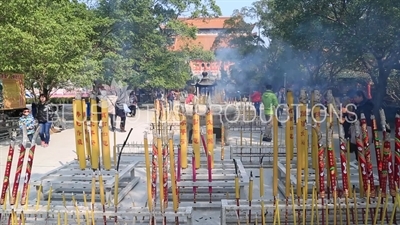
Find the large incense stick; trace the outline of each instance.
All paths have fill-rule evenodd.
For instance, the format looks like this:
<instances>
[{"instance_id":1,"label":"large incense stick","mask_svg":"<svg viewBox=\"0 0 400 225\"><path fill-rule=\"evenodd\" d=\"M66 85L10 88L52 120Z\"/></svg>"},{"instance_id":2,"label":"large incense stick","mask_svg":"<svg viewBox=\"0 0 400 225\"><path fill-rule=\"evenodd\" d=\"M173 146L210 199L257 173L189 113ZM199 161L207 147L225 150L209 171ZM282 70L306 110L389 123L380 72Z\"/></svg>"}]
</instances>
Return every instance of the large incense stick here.
<instances>
[{"instance_id":1,"label":"large incense stick","mask_svg":"<svg viewBox=\"0 0 400 225\"><path fill-rule=\"evenodd\" d=\"M176 181L175 164L175 158L173 140L173 133L170 134L169 142L170 168L172 192L173 204L173 209L175 213L177 213L179 205L178 198L178 189ZM178 216L175 216L175 225L177 225L179 224L179 220Z\"/></svg>"},{"instance_id":2,"label":"large incense stick","mask_svg":"<svg viewBox=\"0 0 400 225\"><path fill-rule=\"evenodd\" d=\"M375 197L375 191L374 180L372 164L371 158L371 154L369 145L369 139L367 127L367 124L365 116L362 112L361 115L361 126L362 136L364 147L364 154L366 162L366 169L369 180L370 186L370 193L371 197Z\"/></svg>"},{"instance_id":3,"label":"large incense stick","mask_svg":"<svg viewBox=\"0 0 400 225\"><path fill-rule=\"evenodd\" d=\"M211 185L212 182L212 157L211 153L208 149L208 147L204 139L204 135L202 133L201 135L201 139L205 153L207 157L207 162L208 176L208 180ZM209 201L211 204L212 200L212 186L209 186Z\"/></svg>"},{"instance_id":4,"label":"large incense stick","mask_svg":"<svg viewBox=\"0 0 400 225\"><path fill-rule=\"evenodd\" d=\"M145 132L144 136L144 140L145 158L146 169L147 191L147 203L149 212L151 212L153 207L152 203L153 203L152 183L151 176L150 154L148 143L147 132ZM153 219L154 218L150 219L153 220ZM115 205L117 205L116 203Z\"/></svg>"},{"instance_id":5,"label":"large incense stick","mask_svg":"<svg viewBox=\"0 0 400 225\"><path fill-rule=\"evenodd\" d=\"M235 168L235 195L236 203L238 207L237 212L238 217L240 212L239 210L240 198L240 194L239 179L239 175L237 163L235 159L233 159L234 164Z\"/></svg>"}]
</instances>

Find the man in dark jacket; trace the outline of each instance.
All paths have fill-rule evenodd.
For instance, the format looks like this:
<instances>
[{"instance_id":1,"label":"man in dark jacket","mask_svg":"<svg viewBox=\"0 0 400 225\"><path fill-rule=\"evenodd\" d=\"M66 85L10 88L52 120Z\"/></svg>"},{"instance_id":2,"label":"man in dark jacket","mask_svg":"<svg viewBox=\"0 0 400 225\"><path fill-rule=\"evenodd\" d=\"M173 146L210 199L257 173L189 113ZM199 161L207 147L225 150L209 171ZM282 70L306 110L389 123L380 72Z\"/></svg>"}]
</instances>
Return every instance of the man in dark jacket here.
<instances>
[{"instance_id":1,"label":"man in dark jacket","mask_svg":"<svg viewBox=\"0 0 400 225\"><path fill-rule=\"evenodd\" d=\"M367 99L363 91L359 90L358 91L351 93L350 98L351 97L353 102L356 106L354 113L356 118L352 117L353 121L355 119L360 120L361 118L361 114L363 113L366 119L368 135L369 139L369 143L372 143L373 138L372 135L372 123L371 116L373 113L374 106L371 100ZM356 142L355 128L353 123L353 126L350 128L351 136L350 152L354 152L356 156L356 160L358 160L358 154Z\"/></svg>"}]
</instances>

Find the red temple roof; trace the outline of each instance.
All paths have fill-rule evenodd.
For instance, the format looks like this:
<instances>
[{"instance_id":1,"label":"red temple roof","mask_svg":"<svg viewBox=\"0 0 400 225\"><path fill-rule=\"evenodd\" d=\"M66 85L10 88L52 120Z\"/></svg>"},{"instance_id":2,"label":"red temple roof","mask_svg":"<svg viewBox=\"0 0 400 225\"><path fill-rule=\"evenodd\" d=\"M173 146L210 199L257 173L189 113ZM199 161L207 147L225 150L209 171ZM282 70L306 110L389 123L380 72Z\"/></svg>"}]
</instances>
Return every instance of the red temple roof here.
<instances>
[{"instance_id":1,"label":"red temple roof","mask_svg":"<svg viewBox=\"0 0 400 225\"><path fill-rule=\"evenodd\" d=\"M217 35L198 35L195 39L189 38L177 37L174 44L171 48L171 50L179 50L186 47L186 46L190 47L199 46L203 48L205 50L213 50L215 46L214 47L214 43L217 37ZM224 47L228 46L224 43L221 43L217 45L220 47Z\"/></svg>"},{"instance_id":2,"label":"red temple roof","mask_svg":"<svg viewBox=\"0 0 400 225\"><path fill-rule=\"evenodd\" d=\"M226 20L230 19L230 17L219 17L217 18L179 18L179 20L183 21L187 24L198 28L199 29L222 29L224 28L224 24Z\"/></svg>"},{"instance_id":3,"label":"red temple roof","mask_svg":"<svg viewBox=\"0 0 400 225\"><path fill-rule=\"evenodd\" d=\"M190 38L186 38L177 36L175 42L173 46L171 46L171 50L176 51L186 47L195 46L201 46L205 50L213 50L215 40L219 34L214 34L198 34L195 39ZM196 18L192 19L186 18L180 18L178 19L184 22L190 26L194 26L198 29L224 29L224 22L231 17L220 17L218 18ZM228 46L224 43L220 43L217 47L225 47Z\"/></svg>"}]
</instances>

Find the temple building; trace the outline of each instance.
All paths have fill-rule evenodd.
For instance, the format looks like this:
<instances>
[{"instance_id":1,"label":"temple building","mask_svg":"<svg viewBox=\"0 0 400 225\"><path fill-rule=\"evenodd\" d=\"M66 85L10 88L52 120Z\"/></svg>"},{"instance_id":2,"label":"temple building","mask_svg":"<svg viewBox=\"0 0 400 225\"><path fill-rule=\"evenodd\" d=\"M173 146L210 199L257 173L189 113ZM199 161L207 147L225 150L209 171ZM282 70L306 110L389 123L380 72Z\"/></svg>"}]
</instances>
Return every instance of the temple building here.
<instances>
[{"instance_id":1,"label":"temple building","mask_svg":"<svg viewBox=\"0 0 400 225\"><path fill-rule=\"evenodd\" d=\"M217 36L225 31L224 26L224 22L231 17L221 17L217 18L198 18L192 19L182 18L180 19L189 25L197 28L197 32L196 39L186 38L177 36L173 45L170 49L174 51L178 51L184 48L189 47L201 47L205 50L209 50L213 51L220 47L222 48L227 46L223 43L216 45L215 42ZM229 68L232 63L228 62L217 61L209 62L204 62L200 60L196 59L191 59L190 64L192 75L198 77L202 77L204 72L208 72L208 77L212 78L219 79L221 75L221 68L228 72Z\"/></svg>"}]
</instances>

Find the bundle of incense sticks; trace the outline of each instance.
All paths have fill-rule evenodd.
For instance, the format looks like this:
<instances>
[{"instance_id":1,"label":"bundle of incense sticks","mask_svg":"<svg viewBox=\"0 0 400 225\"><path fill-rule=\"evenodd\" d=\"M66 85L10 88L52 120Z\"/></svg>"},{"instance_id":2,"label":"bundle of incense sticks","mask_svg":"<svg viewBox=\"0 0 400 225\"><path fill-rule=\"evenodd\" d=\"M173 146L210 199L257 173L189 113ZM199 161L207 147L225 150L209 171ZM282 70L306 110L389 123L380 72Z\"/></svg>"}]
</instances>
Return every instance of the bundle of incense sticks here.
<instances>
[{"instance_id":1,"label":"bundle of incense sticks","mask_svg":"<svg viewBox=\"0 0 400 225\"><path fill-rule=\"evenodd\" d=\"M364 147L364 151L367 169L368 179L369 177L369 182L371 185L370 189L371 191L371 197L375 197L375 189L374 180L372 164L371 158L371 154L369 144L369 139L366 120L364 113L361 113L361 126L363 142Z\"/></svg>"}]
</instances>

